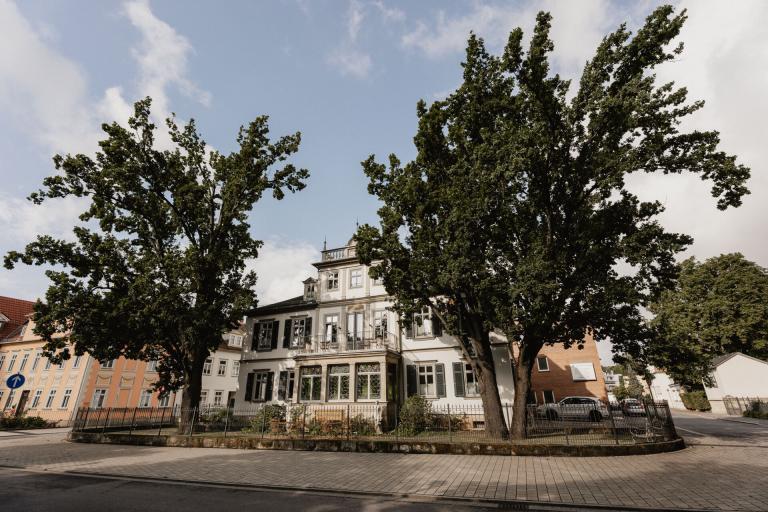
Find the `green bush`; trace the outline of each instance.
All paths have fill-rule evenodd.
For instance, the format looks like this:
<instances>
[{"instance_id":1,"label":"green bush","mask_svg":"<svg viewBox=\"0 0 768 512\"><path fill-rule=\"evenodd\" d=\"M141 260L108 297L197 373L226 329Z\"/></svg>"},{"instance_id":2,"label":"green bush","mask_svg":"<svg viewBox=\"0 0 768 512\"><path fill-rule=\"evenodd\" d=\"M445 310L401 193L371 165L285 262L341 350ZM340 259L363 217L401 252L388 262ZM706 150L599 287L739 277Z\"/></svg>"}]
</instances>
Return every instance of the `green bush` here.
<instances>
[{"instance_id":1,"label":"green bush","mask_svg":"<svg viewBox=\"0 0 768 512\"><path fill-rule=\"evenodd\" d=\"M286 415L286 406L279 404L267 404L262 406L252 418L251 418L249 426L243 429L243 432L252 433L262 433L270 430L270 424L271 420L285 421Z\"/></svg>"},{"instance_id":2,"label":"green bush","mask_svg":"<svg viewBox=\"0 0 768 512\"><path fill-rule=\"evenodd\" d=\"M228 409L224 408L225 409L219 409L211 410L207 412L201 414L199 420L202 423L224 423L227 419L229 413Z\"/></svg>"},{"instance_id":3,"label":"green bush","mask_svg":"<svg viewBox=\"0 0 768 512\"><path fill-rule=\"evenodd\" d=\"M13 429L22 429L41 428L54 427L57 422L49 422L38 416L25 416L4 416L0 417L0 428Z\"/></svg>"},{"instance_id":4,"label":"green bush","mask_svg":"<svg viewBox=\"0 0 768 512\"><path fill-rule=\"evenodd\" d=\"M708 411L712 409L704 391L692 391L681 394L681 399L687 410Z\"/></svg>"},{"instance_id":5,"label":"green bush","mask_svg":"<svg viewBox=\"0 0 768 512\"><path fill-rule=\"evenodd\" d=\"M376 424L372 419L364 417L363 415L359 414L350 418L350 430L352 434L363 436L370 436L376 434Z\"/></svg>"},{"instance_id":6,"label":"green bush","mask_svg":"<svg viewBox=\"0 0 768 512\"><path fill-rule=\"evenodd\" d=\"M751 400L749 407L743 414L744 417L748 417L760 419L768 419L768 403L763 403L759 400Z\"/></svg>"},{"instance_id":7,"label":"green bush","mask_svg":"<svg viewBox=\"0 0 768 512\"><path fill-rule=\"evenodd\" d=\"M464 428L466 416L452 415L436 413L431 415L431 429L438 431L445 431L443 432L451 431L455 432Z\"/></svg>"},{"instance_id":8,"label":"green bush","mask_svg":"<svg viewBox=\"0 0 768 512\"><path fill-rule=\"evenodd\" d=\"M431 402L421 396L415 395L407 398L400 411L399 418L400 423L398 428L401 434L406 435L415 435L425 431L432 423Z\"/></svg>"}]
</instances>

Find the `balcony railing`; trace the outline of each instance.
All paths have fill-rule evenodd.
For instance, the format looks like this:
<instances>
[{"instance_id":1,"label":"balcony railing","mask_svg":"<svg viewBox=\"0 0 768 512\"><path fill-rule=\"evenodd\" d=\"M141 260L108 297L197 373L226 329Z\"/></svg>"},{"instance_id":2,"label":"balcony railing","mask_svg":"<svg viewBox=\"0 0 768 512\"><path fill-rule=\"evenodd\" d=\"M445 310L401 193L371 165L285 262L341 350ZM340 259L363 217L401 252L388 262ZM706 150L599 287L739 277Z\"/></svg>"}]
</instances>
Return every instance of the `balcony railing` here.
<instances>
[{"instance_id":1,"label":"balcony railing","mask_svg":"<svg viewBox=\"0 0 768 512\"><path fill-rule=\"evenodd\" d=\"M323 334L307 337L306 342L302 346L294 347L298 354L327 354L372 351L389 349L394 350L396 347L396 335L392 333L377 331L366 332L352 334L339 332L331 334Z\"/></svg>"},{"instance_id":2,"label":"balcony railing","mask_svg":"<svg viewBox=\"0 0 768 512\"><path fill-rule=\"evenodd\" d=\"M355 257L356 255L356 247L352 246L350 247L346 247L333 249L322 251L322 261L329 261L338 260Z\"/></svg>"}]
</instances>

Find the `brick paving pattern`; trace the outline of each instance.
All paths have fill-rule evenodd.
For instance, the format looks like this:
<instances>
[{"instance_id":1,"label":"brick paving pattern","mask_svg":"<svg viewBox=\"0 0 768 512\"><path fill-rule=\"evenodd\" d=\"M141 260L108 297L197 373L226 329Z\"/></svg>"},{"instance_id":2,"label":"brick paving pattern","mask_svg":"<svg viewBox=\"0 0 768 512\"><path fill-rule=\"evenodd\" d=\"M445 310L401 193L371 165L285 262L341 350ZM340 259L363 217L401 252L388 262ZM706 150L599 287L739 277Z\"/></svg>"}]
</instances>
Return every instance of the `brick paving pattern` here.
<instances>
[{"instance_id":1,"label":"brick paving pattern","mask_svg":"<svg viewBox=\"0 0 768 512\"><path fill-rule=\"evenodd\" d=\"M553 503L661 508L768 511L768 448L698 445L679 452L643 456L578 458L380 454L143 447L68 443L60 433L44 435L20 435L0 437L0 465L61 472L73 471L158 479L166 478L193 481L332 490L505 500L526 500Z\"/></svg>"}]
</instances>

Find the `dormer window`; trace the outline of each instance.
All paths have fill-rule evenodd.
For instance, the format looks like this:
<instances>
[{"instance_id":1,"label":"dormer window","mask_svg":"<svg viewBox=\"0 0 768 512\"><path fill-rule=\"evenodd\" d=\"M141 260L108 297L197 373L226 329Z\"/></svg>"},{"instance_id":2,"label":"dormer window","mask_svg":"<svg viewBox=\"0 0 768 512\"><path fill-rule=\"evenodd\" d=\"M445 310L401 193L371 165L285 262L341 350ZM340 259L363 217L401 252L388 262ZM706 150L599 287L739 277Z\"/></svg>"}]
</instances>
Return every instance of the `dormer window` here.
<instances>
[{"instance_id":1,"label":"dormer window","mask_svg":"<svg viewBox=\"0 0 768 512\"><path fill-rule=\"evenodd\" d=\"M316 296L316 280L310 278L304 281L304 301L311 301L315 300Z\"/></svg>"}]
</instances>

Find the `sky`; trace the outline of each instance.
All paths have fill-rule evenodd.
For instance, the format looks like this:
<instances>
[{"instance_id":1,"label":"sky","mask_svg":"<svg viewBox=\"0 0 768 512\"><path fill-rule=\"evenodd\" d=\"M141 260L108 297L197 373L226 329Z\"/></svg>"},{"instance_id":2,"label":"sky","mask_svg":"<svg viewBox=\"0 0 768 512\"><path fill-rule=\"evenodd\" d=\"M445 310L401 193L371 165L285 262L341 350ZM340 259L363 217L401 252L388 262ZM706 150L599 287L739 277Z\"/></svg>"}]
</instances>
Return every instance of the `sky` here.
<instances>
[{"instance_id":1,"label":"sky","mask_svg":"<svg viewBox=\"0 0 768 512\"><path fill-rule=\"evenodd\" d=\"M658 3L596 0L531 2L338 0L276 0L269 2L134 1L0 1L0 223L0 253L21 249L39 233L71 238L71 228L83 206L75 200L50 201L38 207L25 200L54 169L50 158L57 153L95 152L102 122L126 122L133 102L148 95L153 98L153 112L158 121L174 112L180 120L195 119L206 141L220 152L232 151L238 128L261 114L269 114L272 137L301 131L302 147L293 162L312 172L306 189L279 202L268 198L256 205L250 217L253 235L266 243L254 266L259 273L258 295L262 305L301 294L301 281L312 273L325 239L330 247L342 246L351 236L357 223L376 223L377 202L368 194L360 163L372 153L382 159L394 152L404 161L413 157L417 101L443 98L459 85L464 45L471 30L484 38L491 52L499 52L512 28L520 26L529 34L538 10L553 13L553 70L575 80L602 37L623 22L636 29ZM684 255L701 259L736 251L768 268L768 184L765 121L768 117L768 1L673 3L690 14L681 36L686 52L658 70L659 79L687 86L692 99L704 99L707 106L684 124L685 129L720 129L723 148L752 169L751 192L741 208L718 212L707 185L694 176L633 175L629 185L644 199L660 199L667 208L660 221L669 229L690 234L696 241ZM41 268L21 267L11 271L0 267L0 295L31 299L43 296L48 282Z\"/></svg>"}]
</instances>

